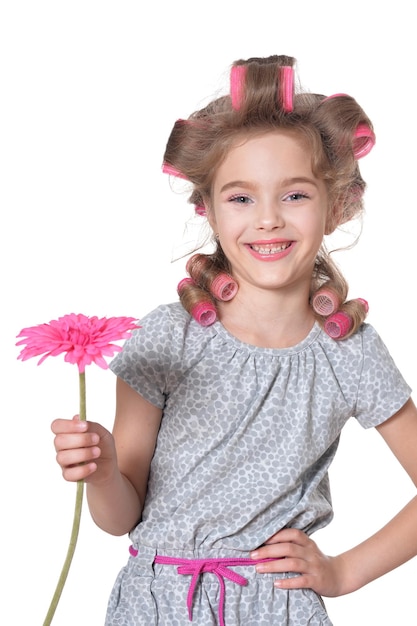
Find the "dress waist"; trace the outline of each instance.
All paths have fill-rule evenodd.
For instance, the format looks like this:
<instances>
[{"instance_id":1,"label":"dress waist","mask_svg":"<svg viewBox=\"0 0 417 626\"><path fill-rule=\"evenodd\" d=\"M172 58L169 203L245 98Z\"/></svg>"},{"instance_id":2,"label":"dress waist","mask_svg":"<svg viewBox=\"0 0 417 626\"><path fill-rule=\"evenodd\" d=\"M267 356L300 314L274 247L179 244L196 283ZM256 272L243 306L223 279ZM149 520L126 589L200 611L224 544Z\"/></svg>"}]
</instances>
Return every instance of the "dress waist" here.
<instances>
[{"instance_id":1,"label":"dress waist","mask_svg":"<svg viewBox=\"0 0 417 626\"><path fill-rule=\"evenodd\" d=\"M258 563L275 560L276 559L266 559L256 560L248 558L233 558L235 557L215 558L191 559L156 554L154 560L155 564L177 566L177 571L179 575L186 575L191 576L191 579L186 601L190 621L192 621L192 606L194 593L201 576L206 573L211 573L215 575L219 581L220 591L220 595L218 609L219 622L220 626L225 626L224 617L225 585L225 578L241 586L245 586L249 583L247 579L230 568L234 566L253 566ZM139 551L131 545L129 551L132 557L136 557Z\"/></svg>"}]
</instances>

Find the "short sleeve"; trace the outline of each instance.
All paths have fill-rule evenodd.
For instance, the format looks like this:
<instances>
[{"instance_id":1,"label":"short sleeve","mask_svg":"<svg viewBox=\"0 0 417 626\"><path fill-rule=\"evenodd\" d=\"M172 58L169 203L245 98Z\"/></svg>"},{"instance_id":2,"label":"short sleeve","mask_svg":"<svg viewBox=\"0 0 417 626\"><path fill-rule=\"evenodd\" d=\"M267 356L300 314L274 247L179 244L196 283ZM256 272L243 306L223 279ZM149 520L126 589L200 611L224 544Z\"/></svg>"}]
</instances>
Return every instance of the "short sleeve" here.
<instances>
[{"instance_id":1,"label":"short sleeve","mask_svg":"<svg viewBox=\"0 0 417 626\"><path fill-rule=\"evenodd\" d=\"M355 416L360 424L365 428L374 427L384 422L398 411L410 397L411 389L404 379L399 371L382 339L371 325L364 324L360 332L362 333L363 363L359 386Z\"/></svg>"},{"instance_id":2,"label":"short sleeve","mask_svg":"<svg viewBox=\"0 0 417 626\"><path fill-rule=\"evenodd\" d=\"M111 362L109 366L112 371L148 401L159 408L164 408L167 393L166 384L171 365L172 351L172 322L168 307L162 305L140 320L140 328L134 331L131 336L125 343L122 350Z\"/></svg>"}]
</instances>

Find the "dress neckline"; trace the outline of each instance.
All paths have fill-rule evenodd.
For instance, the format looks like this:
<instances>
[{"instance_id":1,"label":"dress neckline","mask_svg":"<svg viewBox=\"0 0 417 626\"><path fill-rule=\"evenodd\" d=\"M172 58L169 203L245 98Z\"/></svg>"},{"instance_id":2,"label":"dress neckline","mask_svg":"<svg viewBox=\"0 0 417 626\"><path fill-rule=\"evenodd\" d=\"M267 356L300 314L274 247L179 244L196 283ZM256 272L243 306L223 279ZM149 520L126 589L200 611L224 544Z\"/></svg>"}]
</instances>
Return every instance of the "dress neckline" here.
<instances>
[{"instance_id":1,"label":"dress neckline","mask_svg":"<svg viewBox=\"0 0 417 626\"><path fill-rule=\"evenodd\" d=\"M212 327L216 332L219 337L223 338L226 342L235 346L236 348L246 350L252 353L256 353L264 355L277 356L288 356L297 354L303 351L311 345L322 332L321 328L317 321L315 321L311 329L304 339L292 346L284 348L271 348L258 346L243 341L235 336L226 329L220 321L217 321Z\"/></svg>"}]
</instances>

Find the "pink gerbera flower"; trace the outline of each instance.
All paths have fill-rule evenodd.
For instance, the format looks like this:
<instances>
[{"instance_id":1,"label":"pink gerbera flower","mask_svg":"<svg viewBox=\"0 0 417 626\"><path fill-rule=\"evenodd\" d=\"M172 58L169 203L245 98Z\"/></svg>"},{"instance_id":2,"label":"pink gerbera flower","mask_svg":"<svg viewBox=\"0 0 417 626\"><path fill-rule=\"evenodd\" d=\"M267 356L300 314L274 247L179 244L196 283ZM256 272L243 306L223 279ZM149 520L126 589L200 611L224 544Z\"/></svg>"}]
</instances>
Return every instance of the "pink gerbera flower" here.
<instances>
[{"instance_id":1,"label":"pink gerbera flower","mask_svg":"<svg viewBox=\"0 0 417 626\"><path fill-rule=\"evenodd\" d=\"M44 354L37 364L41 364L48 356L55 356L65 353L65 361L77 365L80 373L85 372L85 366L94 362L103 369L109 367L103 356L113 356L115 352L121 351L121 347L110 342L127 338L132 330L138 327L133 317L116 317L108 318L88 317L84 315L72 313L46 323L26 328L19 333L18 338L23 338L16 345L26 345L18 357L23 361Z\"/></svg>"},{"instance_id":2,"label":"pink gerbera flower","mask_svg":"<svg viewBox=\"0 0 417 626\"><path fill-rule=\"evenodd\" d=\"M65 361L73 364L77 364L79 372L80 406L79 413L80 420L86 420L86 396L85 367L93 362L105 370L108 366L104 358L122 350L120 346L111 342L128 338L132 330L140 328L134 318L128 317L118 317L106 318L90 317L80 314L69 314L47 323L25 328L16 337L21 339L16 345L25 346L17 357L23 361L33 357L43 355L37 364L41 364L48 356L57 356L65 352ZM79 531L84 487L84 481L78 481L77 486L76 497L72 530L67 554L54 595L50 604L43 626L50 626L65 583L75 550Z\"/></svg>"}]
</instances>

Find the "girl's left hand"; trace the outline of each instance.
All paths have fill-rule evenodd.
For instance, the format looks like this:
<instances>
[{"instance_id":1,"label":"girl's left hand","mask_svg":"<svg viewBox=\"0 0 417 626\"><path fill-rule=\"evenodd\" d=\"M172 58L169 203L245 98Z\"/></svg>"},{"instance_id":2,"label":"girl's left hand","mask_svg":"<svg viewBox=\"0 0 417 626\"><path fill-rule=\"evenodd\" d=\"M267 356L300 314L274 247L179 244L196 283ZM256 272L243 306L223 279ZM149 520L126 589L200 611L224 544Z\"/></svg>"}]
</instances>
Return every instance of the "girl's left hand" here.
<instances>
[{"instance_id":1,"label":"girl's left hand","mask_svg":"<svg viewBox=\"0 0 417 626\"><path fill-rule=\"evenodd\" d=\"M287 528L276 533L263 545L251 553L251 558L257 559L272 558L277 560L256 564L256 570L261 573L282 573L291 572L299 575L291 578L279 578L273 583L277 588L284 589L310 588L320 595L334 597L341 594L342 585L341 562L340 557L330 557L323 554L319 549L314 541L303 532L297 529Z\"/></svg>"}]
</instances>

